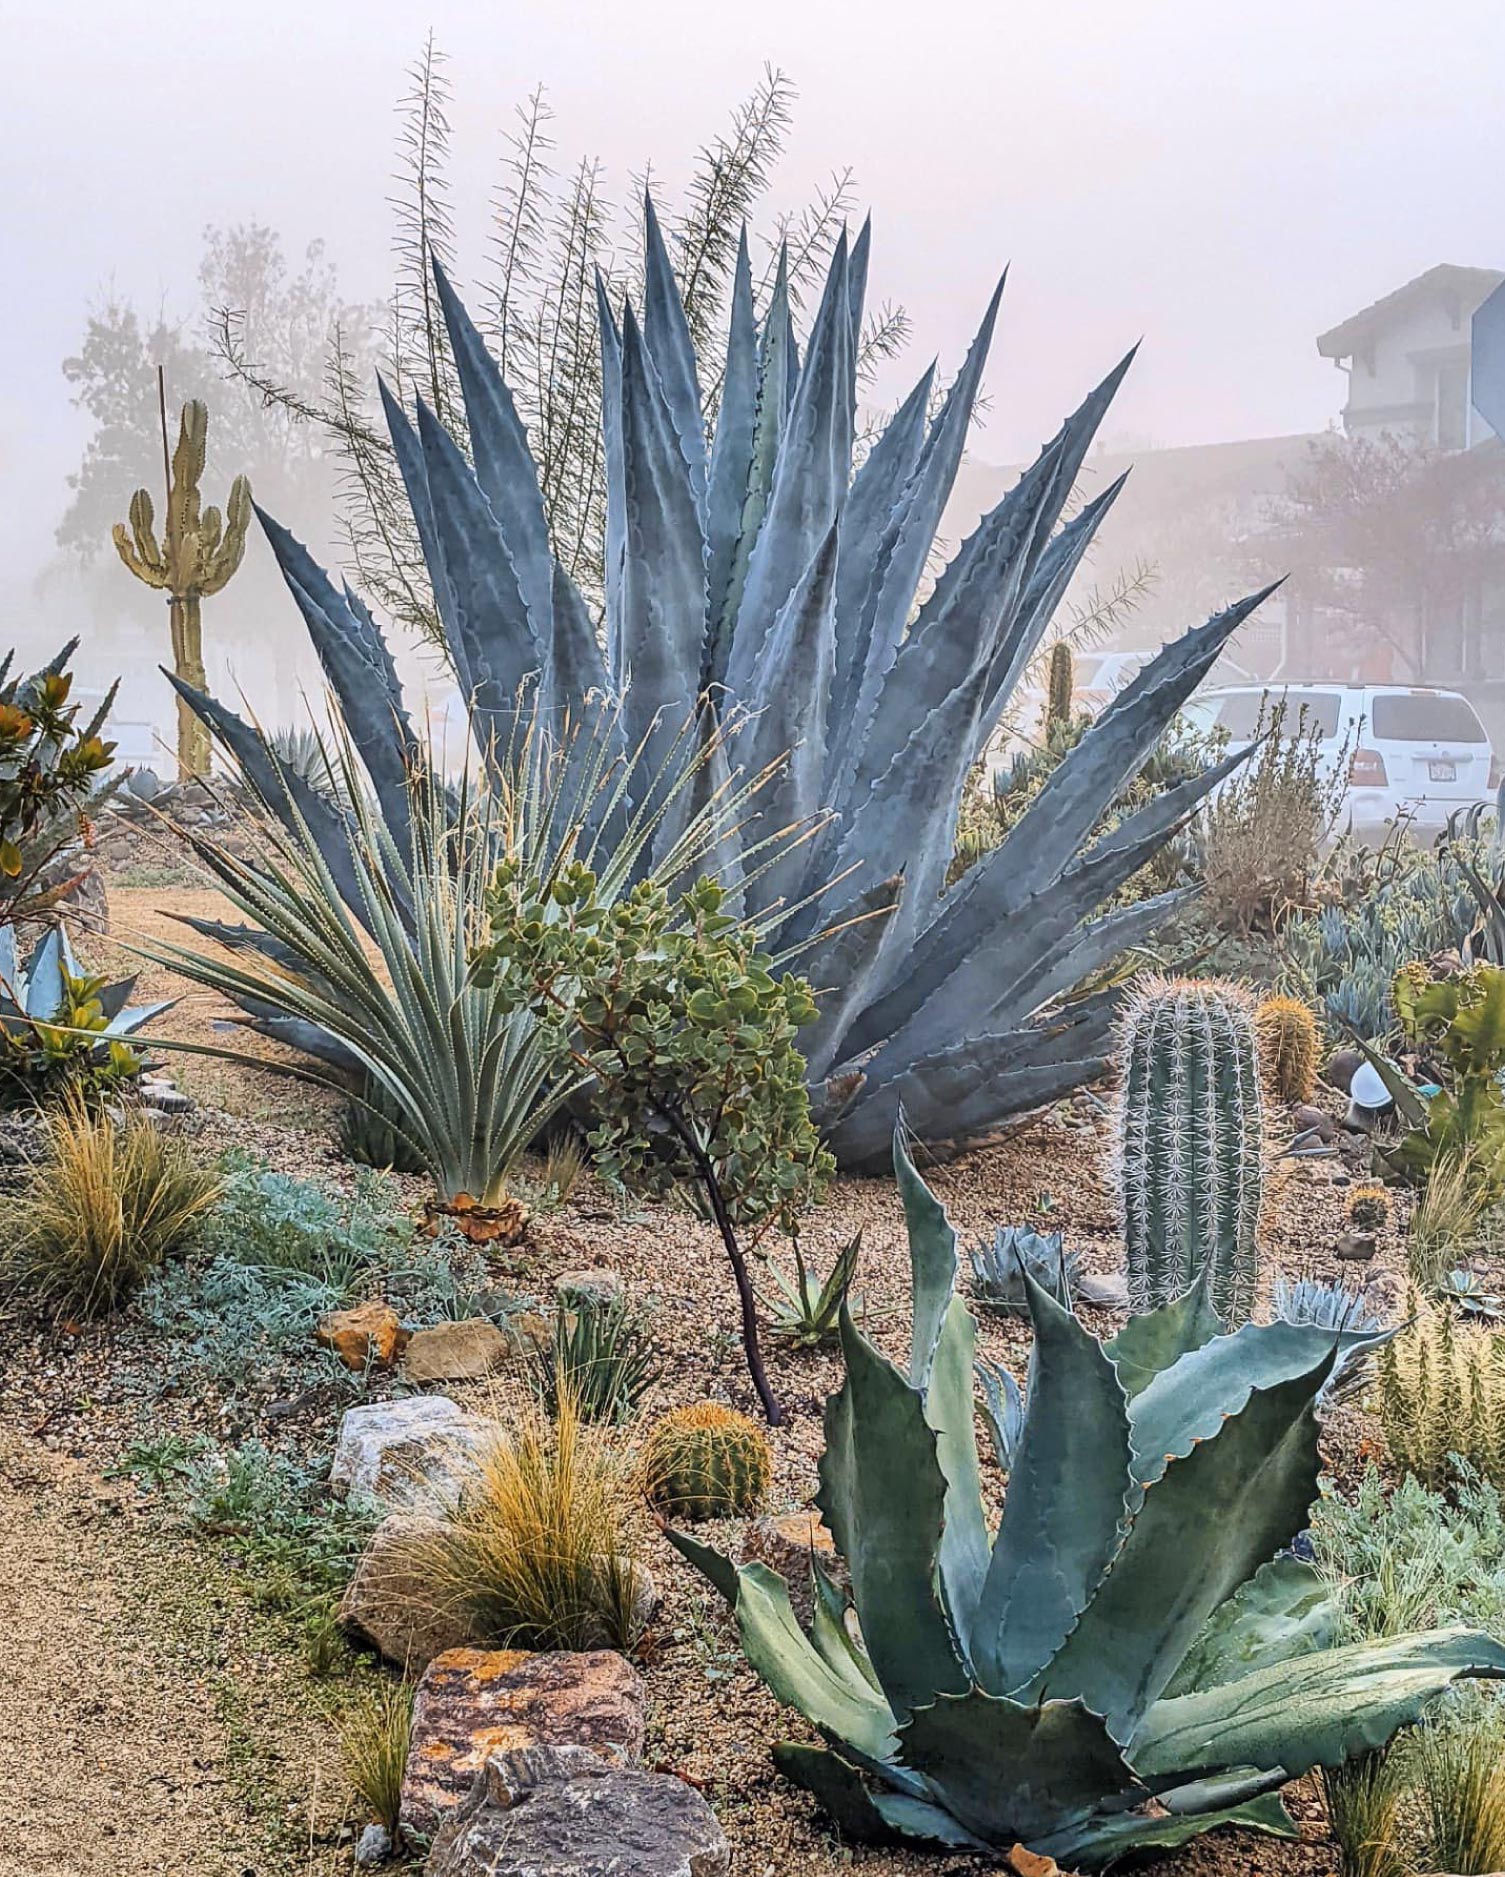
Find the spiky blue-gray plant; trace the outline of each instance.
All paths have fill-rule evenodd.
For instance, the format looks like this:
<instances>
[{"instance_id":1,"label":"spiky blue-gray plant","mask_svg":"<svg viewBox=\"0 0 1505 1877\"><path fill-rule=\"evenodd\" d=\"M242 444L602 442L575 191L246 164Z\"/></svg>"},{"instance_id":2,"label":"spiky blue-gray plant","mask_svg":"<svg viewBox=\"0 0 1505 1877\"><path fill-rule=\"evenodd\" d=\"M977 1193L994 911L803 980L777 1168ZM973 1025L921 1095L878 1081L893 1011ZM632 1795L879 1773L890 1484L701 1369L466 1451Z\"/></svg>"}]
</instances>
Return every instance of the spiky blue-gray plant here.
<instances>
[{"instance_id":1,"label":"spiky blue-gray plant","mask_svg":"<svg viewBox=\"0 0 1505 1877\"><path fill-rule=\"evenodd\" d=\"M1063 1233L1040 1234L1025 1226L998 1226L992 1241L983 1241L968 1252L972 1273L972 1295L982 1308L1023 1316L1028 1314L1025 1274L1058 1303L1069 1307L1075 1294L1081 1254L1065 1250Z\"/></svg>"},{"instance_id":2,"label":"spiky blue-gray plant","mask_svg":"<svg viewBox=\"0 0 1505 1877\"><path fill-rule=\"evenodd\" d=\"M925 573L967 438L1003 283L958 374L937 407L928 370L855 469L856 348L868 268L869 232L839 240L809 334L798 344L783 265L759 318L745 241L738 257L713 430L707 425L694 348L668 251L648 203L641 313L600 293L606 514L605 615L598 621L553 555L534 460L506 383L442 269L435 274L468 418L469 458L420 399L414 420L389 392L385 408L448 646L482 754L505 739L520 687L534 686L548 711L574 714L591 691L621 695L626 747L647 744L646 772L700 696L708 723L739 703L755 714L735 759L752 770L781 757L780 779L762 806L763 831L830 811L826 831L745 879L746 911L792 907L781 942L808 945L799 967L824 994L821 1019L803 1041L833 1148L848 1165L881 1161L900 1100L921 1137L963 1141L1102 1072L1111 998L1060 1002L1085 976L1149 932L1177 902L1171 894L1102 918L1094 913L1163 844L1242 754L1167 792L1084 852L1089 833L1263 593L1232 606L1160 653L1064 760L1008 840L945 890L963 787L1121 483L1115 482L1063 521L1085 454L1129 361L1116 365L930 584ZM283 527L262 518L379 799L403 843L403 770L420 754L385 640L361 600L334 585ZM252 731L208 698L184 692L226 742L263 762Z\"/></svg>"},{"instance_id":3,"label":"spiky blue-gray plant","mask_svg":"<svg viewBox=\"0 0 1505 1877\"><path fill-rule=\"evenodd\" d=\"M912 1350L898 1367L842 1313L843 1387L827 1402L818 1505L850 1574L850 1599L814 1559L809 1629L796 1618L785 1581L761 1563L741 1566L681 1533L671 1539L733 1605L746 1658L779 1699L803 1713L824 1741L776 1746L779 1769L812 1792L852 1840L887 1838L1007 1852L1020 1843L1075 1870L1178 1845L1222 1824L1295 1835L1277 1789L1311 1770L1384 1745L1459 1678L1505 1676L1505 1645L1457 1628L1337 1645L1338 1606L1320 1573L1287 1553L1320 1490L1315 1398L1342 1357L1385 1338L1286 1322L1223 1334L1202 1285L1103 1344L1027 1278L1034 1346L1025 1405L996 1436L1011 1465L1001 1518L990 1525L981 1492L972 1380L975 1323L955 1291L956 1235L897 1140L894 1157L909 1231L913 1300Z\"/></svg>"},{"instance_id":4,"label":"spiky blue-gray plant","mask_svg":"<svg viewBox=\"0 0 1505 1877\"><path fill-rule=\"evenodd\" d=\"M1236 985L1211 981L1155 979L1138 987L1122 1018L1119 1156L1129 1301L1136 1314L1173 1302L1205 1272L1210 1300L1224 1321L1235 1326L1248 1317L1256 1292L1264 1155L1262 1100L1251 999Z\"/></svg>"},{"instance_id":5,"label":"spiky blue-gray plant","mask_svg":"<svg viewBox=\"0 0 1505 1877\"><path fill-rule=\"evenodd\" d=\"M1384 1328L1384 1319L1366 1307L1362 1294L1339 1282L1327 1282L1306 1278L1293 1281L1281 1274L1276 1277L1271 1299L1274 1318L1288 1323L1313 1325L1324 1329L1372 1334ZM1372 1351L1357 1347L1339 1358L1322 1392L1324 1400L1335 1404L1353 1398L1365 1387L1373 1371Z\"/></svg>"}]
</instances>

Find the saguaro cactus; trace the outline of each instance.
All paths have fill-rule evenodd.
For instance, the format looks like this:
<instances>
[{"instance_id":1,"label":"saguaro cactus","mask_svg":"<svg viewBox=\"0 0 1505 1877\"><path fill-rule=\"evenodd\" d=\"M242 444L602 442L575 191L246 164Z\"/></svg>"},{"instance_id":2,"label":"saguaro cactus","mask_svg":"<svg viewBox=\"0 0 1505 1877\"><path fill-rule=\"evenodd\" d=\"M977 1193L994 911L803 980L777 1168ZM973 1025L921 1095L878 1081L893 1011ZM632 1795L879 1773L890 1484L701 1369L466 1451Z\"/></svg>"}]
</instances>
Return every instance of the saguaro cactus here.
<instances>
[{"instance_id":1,"label":"saguaro cactus","mask_svg":"<svg viewBox=\"0 0 1505 1877\"><path fill-rule=\"evenodd\" d=\"M1205 1267L1210 1301L1230 1329L1247 1318L1254 1300L1263 1173L1263 1119L1252 1001L1237 985L1154 979L1130 1002L1121 1023L1120 1157L1129 1298L1135 1313L1153 1309L1183 1293Z\"/></svg>"},{"instance_id":2,"label":"saguaro cactus","mask_svg":"<svg viewBox=\"0 0 1505 1877\"><path fill-rule=\"evenodd\" d=\"M200 484L206 461L208 411L200 401L188 401L182 408L178 441L169 464L165 396L159 372L166 507L162 540L156 540L152 499L145 487L136 490L129 507L129 525L116 523L111 536L124 565L143 582L168 594L173 668L178 677L201 692L207 684L202 652L201 599L221 590L240 565L252 510L250 483L242 474L233 481L223 517L217 507L200 508ZM207 774L210 763L209 729L180 697L178 704L178 778Z\"/></svg>"}]
</instances>

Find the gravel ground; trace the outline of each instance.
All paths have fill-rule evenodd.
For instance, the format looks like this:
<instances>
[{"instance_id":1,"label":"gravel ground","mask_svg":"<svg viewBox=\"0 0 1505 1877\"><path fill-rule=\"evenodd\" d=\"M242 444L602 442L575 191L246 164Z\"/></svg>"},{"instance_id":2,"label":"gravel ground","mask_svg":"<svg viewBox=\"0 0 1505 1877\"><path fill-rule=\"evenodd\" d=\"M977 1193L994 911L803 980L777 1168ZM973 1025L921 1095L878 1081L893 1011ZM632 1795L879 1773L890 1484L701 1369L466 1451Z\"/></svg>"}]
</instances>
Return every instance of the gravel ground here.
<instances>
[{"instance_id":1,"label":"gravel ground","mask_svg":"<svg viewBox=\"0 0 1505 1877\"><path fill-rule=\"evenodd\" d=\"M172 1651L204 1648L205 1614L183 1590L185 1549L141 1537L129 1505L105 1529L95 1499L103 1473L147 1423L154 1432L204 1430L222 1443L257 1434L326 1453L349 1392L323 1384L283 1399L273 1386L231 1403L201 1389L169 1389L147 1405L139 1390L142 1372L161 1373L162 1349L131 1316L71 1334L15 1311L0 1321L0 1520L21 1538L0 1567L0 1630L21 1639L0 1731L0 1872L42 1877L96 1870L292 1873L340 1868L338 1781L317 1688L302 1675L287 1640L231 1651L217 1669L220 1694ZM840 1848L807 1800L772 1774L768 1743L803 1731L742 1664L724 1607L644 1520L644 1551L665 1600L643 1651L650 1696L648 1759L703 1786L733 1843L736 1877L828 1877L854 1866L879 1877L979 1869L967 1860ZM651 1316L665 1369L643 1412L708 1397L754 1411L736 1333L730 1275L715 1237L681 1210L655 1205L626 1216L586 1179L568 1205L537 1219L529 1242L499 1268L504 1283L546 1299L559 1272L593 1266L617 1269ZM1087 1097L990 1148L926 1173L966 1242L1004 1221L1064 1228L1092 1271L1119 1268L1106 1119ZM351 1171L330 1146L327 1102L264 1071L196 1064L179 1078L217 1108L190 1123L205 1154L241 1145L286 1171L348 1183ZM907 1264L901 1215L890 1180L840 1180L806 1224L805 1257L821 1271L859 1225L865 1241L857 1282L875 1340L897 1355L907 1347ZM1347 1173L1336 1160L1286 1166L1270 1209L1268 1266L1333 1277ZM243 1848L262 1826L228 1795L226 1701L248 1702L282 1757L268 1791L320 1795L301 1848ZM774 1512L805 1506L814 1488L824 1399L840 1382L834 1357L772 1348L769 1368L789 1419L775 1434ZM1284 1846L1225 1836L1151 1866L1165 1875L1326 1877L1337 1865L1325 1841ZM115 897L116 933L170 930L166 911L199 910L193 893L134 891ZM1328 1465L1341 1480L1354 1477L1373 1438L1372 1425L1350 1410L1328 1424ZM1029 1339L1017 1323L983 1318L981 1349L1021 1370ZM191 992L167 1029L226 1040L214 1002ZM1322 1838L1321 1806L1303 1786L1291 1798L1312 1839ZM1403 1265L1393 1226L1367 1276ZM705 1528L709 1539L736 1554L743 1534L733 1523ZM124 1614L136 1605L158 1612L141 1629ZM1094 1331L1111 1333L1110 1314L1083 1312ZM288 1799L269 1800L286 1837ZM421 1183L397 1183L417 1207ZM57 1821L86 1820L57 1840Z\"/></svg>"}]
</instances>

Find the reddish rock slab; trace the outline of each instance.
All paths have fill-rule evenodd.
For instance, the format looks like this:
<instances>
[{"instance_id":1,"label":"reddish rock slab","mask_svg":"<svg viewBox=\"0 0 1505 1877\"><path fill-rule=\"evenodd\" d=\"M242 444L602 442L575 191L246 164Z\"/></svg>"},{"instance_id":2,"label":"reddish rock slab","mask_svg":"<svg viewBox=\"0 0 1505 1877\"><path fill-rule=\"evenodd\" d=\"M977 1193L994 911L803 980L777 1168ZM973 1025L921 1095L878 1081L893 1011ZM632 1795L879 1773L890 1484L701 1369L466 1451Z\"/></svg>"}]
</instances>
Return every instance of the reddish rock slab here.
<instances>
[{"instance_id":1,"label":"reddish rock slab","mask_svg":"<svg viewBox=\"0 0 1505 1877\"><path fill-rule=\"evenodd\" d=\"M611 1651L561 1652L493 1651L455 1648L433 1659L423 1677L414 1702L411 1744L402 1788L401 1819L405 1830L427 1836L464 1799L491 1757L538 1747L578 1746L619 1767L636 1765L643 1745L645 1690L640 1676L623 1657Z\"/></svg>"}]
</instances>

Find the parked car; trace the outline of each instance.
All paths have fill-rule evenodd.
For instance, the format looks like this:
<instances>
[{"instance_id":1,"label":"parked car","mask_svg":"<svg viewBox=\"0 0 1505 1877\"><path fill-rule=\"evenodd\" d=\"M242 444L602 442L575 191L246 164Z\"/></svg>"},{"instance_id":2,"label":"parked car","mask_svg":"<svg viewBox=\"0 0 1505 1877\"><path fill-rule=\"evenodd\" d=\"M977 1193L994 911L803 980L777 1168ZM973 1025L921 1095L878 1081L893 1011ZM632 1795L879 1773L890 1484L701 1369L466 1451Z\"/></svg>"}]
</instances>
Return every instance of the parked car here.
<instances>
[{"instance_id":1,"label":"parked car","mask_svg":"<svg viewBox=\"0 0 1505 1877\"><path fill-rule=\"evenodd\" d=\"M1359 686L1307 682L1284 685L1230 685L1201 691L1185 713L1203 726L1224 728L1235 742L1252 738L1277 702L1286 702L1285 729L1294 734L1299 721L1320 734L1322 756L1330 775L1348 765L1343 813L1358 837L1372 841L1404 814L1418 840L1434 839L1457 811L1492 800L1500 778L1490 737L1468 698L1455 691L1390 685Z\"/></svg>"}]
</instances>

